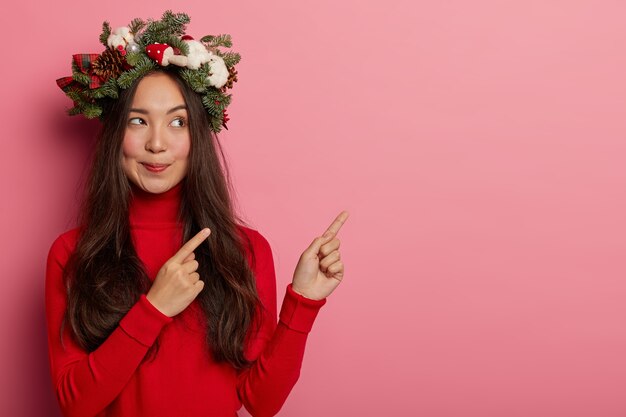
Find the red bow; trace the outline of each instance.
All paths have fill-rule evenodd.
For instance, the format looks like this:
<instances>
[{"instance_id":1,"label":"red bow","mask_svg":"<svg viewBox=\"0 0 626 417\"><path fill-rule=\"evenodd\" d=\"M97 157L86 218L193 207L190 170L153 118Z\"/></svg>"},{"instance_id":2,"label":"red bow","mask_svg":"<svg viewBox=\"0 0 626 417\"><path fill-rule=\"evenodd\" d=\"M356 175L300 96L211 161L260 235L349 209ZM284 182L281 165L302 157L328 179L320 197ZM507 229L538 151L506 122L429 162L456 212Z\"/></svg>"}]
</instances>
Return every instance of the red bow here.
<instances>
[{"instance_id":1,"label":"red bow","mask_svg":"<svg viewBox=\"0 0 626 417\"><path fill-rule=\"evenodd\" d=\"M89 76L91 81L88 86L89 89L95 89L100 87L103 81L96 75L91 72L91 63L99 57L99 54L75 54L73 57L73 68L77 68L82 73ZM72 76L64 77L56 80L57 84L62 90L66 92L76 87L81 88L83 85L74 80Z\"/></svg>"}]
</instances>

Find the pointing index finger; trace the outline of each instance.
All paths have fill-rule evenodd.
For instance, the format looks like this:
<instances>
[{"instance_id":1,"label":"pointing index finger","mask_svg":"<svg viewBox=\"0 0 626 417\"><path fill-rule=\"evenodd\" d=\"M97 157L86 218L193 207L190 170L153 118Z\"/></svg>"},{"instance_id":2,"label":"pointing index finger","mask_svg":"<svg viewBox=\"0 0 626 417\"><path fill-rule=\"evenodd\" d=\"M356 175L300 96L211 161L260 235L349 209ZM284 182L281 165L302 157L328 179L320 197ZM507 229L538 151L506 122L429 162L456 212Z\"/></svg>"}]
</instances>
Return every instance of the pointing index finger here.
<instances>
[{"instance_id":1,"label":"pointing index finger","mask_svg":"<svg viewBox=\"0 0 626 417\"><path fill-rule=\"evenodd\" d=\"M206 228L203 229L185 243L176 253L172 258L174 260L181 263L204 241L211 233L210 229Z\"/></svg>"},{"instance_id":2,"label":"pointing index finger","mask_svg":"<svg viewBox=\"0 0 626 417\"><path fill-rule=\"evenodd\" d=\"M334 236L335 235L336 235L345 222L349 216L349 213L346 211L342 211L335 219L331 225L328 228L324 234L324 235L328 236L329 234Z\"/></svg>"}]
</instances>

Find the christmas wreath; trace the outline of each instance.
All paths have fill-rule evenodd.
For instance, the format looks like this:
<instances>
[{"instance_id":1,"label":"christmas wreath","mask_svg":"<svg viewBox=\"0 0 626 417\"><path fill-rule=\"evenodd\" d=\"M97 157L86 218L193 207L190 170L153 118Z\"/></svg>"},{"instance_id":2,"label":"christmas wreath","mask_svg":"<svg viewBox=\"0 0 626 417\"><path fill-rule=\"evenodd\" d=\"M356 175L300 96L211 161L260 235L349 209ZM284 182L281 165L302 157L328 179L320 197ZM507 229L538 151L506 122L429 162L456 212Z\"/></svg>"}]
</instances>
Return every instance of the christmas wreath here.
<instances>
[{"instance_id":1,"label":"christmas wreath","mask_svg":"<svg viewBox=\"0 0 626 417\"><path fill-rule=\"evenodd\" d=\"M231 95L226 93L237 80L237 72L234 67L241 59L238 53L220 51L221 47L228 48L232 46L231 36L226 34L216 36L208 35L196 40L185 34L186 26L190 21L189 15L182 13L174 13L168 9L159 20L149 20L135 19L127 26L112 30L108 21L103 22L100 42L107 48L100 54L73 54L72 67L72 76L64 77L57 80L57 84L73 102L74 106L67 111L71 115L83 114L87 118L104 118L104 100L117 99L121 88L125 89L132 85L135 80L162 66L177 72L184 81L196 92L202 96L203 105L210 116L211 129L218 133L228 120L226 109L231 100Z\"/></svg>"}]
</instances>

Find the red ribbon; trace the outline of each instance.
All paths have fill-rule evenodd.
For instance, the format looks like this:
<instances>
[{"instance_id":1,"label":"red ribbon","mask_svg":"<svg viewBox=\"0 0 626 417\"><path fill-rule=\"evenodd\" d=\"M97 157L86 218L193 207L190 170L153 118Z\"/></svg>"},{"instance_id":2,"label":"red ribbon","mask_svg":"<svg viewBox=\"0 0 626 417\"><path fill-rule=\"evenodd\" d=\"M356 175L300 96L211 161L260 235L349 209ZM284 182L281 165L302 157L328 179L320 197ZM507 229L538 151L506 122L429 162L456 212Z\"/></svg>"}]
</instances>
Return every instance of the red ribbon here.
<instances>
[{"instance_id":1,"label":"red ribbon","mask_svg":"<svg viewBox=\"0 0 626 417\"><path fill-rule=\"evenodd\" d=\"M99 56L99 54L75 54L73 57L73 62L78 68L80 72L90 77L90 82L88 86L89 89L95 89L101 87L102 81L97 75L93 74L91 67L92 62L96 60ZM72 76L57 79L56 81L58 86L65 92L76 88L81 89L83 85L74 80Z\"/></svg>"}]
</instances>

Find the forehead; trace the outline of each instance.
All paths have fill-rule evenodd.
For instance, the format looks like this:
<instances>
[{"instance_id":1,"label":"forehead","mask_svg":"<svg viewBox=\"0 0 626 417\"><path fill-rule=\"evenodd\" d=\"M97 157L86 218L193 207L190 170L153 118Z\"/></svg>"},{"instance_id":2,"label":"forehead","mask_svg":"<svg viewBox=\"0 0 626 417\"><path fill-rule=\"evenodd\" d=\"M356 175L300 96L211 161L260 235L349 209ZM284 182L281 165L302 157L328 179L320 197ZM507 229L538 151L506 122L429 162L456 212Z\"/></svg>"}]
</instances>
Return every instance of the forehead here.
<instances>
[{"instance_id":1,"label":"forehead","mask_svg":"<svg viewBox=\"0 0 626 417\"><path fill-rule=\"evenodd\" d=\"M133 108L140 108L151 111L158 111L162 110L166 111L176 106L185 104L185 100L177 83L169 76L163 73L155 73L146 76L140 80L133 98L132 105Z\"/></svg>"}]
</instances>

